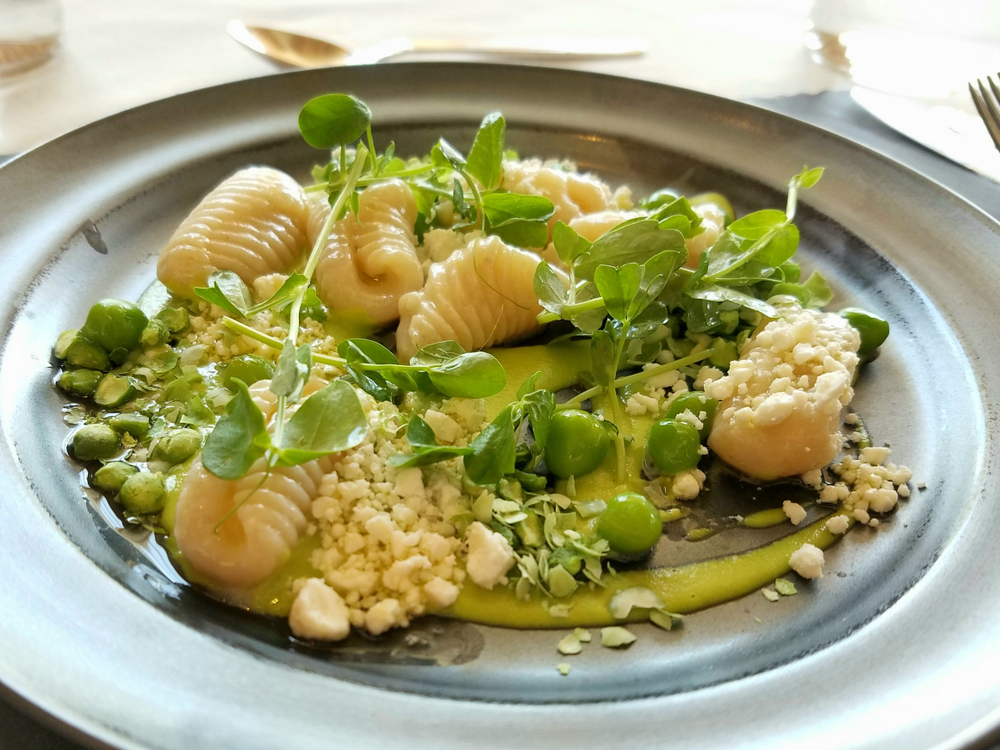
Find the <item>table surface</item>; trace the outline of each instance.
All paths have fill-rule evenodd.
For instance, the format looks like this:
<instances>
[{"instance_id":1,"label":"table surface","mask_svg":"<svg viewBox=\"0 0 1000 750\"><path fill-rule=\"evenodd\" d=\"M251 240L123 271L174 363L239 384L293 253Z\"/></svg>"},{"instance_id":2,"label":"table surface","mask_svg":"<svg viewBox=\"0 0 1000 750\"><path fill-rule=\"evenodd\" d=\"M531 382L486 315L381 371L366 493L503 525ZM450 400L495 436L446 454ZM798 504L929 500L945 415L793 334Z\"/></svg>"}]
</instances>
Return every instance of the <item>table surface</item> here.
<instances>
[{"instance_id":1,"label":"table surface","mask_svg":"<svg viewBox=\"0 0 1000 750\"><path fill-rule=\"evenodd\" d=\"M313 0L279 9L264 0L239 4L225 0L173 0L169 5L121 0L65 0L64 44L58 59L24 76L0 83L0 153L15 153L114 112L187 90L275 72L276 67L230 41L223 28L230 18L276 21L358 45L395 35L430 36L515 35L635 35L637 30L650 38L650 53L638 59L577 63L573 67L658 81L749 101L831 130L892 157L954 191L1000 220L1000 189L996 183L971 172L910 141L867 114L848 97L848 80L811 62L802 43L808 4L797 0L761 0L752 4L738 0L701 0L695 4L670 0L621 0L613 5L599 0L565 0L540 4L535 0L506 0L504 4L466 3L445 29L440 28L439 4L416 0ZM82 748L0 698L0 750L78 750Z\"/></svg>"}]
</instances>

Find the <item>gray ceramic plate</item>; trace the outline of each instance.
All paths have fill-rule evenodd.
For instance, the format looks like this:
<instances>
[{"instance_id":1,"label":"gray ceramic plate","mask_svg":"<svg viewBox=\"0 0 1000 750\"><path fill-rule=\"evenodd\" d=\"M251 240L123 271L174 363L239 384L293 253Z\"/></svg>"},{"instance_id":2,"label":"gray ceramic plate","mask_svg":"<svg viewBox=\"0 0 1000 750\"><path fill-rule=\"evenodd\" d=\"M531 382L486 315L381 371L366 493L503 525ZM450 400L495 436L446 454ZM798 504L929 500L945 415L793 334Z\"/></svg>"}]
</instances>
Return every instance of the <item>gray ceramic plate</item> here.
<instances>
[{"instance_id":1,"label":"gray ceramic plate","mask_svg":"<svg viewBox=\"0 0 1000 750\"><path fill-rule=\"evenodd\" d=\"M993 727L1000 695L1000 500L995 471L997 444L1000 227L971 206L893 162L823 131L749 106L653 84L570 72L513 67L425 64L293 73L195 92L117 115L47 144L0 169L0 254L4 341L0 367L0 582L0 681L96 746L184 749L366 747L644 748L918 748L966 746ZM303 176L317 155L296 136L296 111L312 95L340 89L363 96L375 113L378 139L395 139L401 154L426 149L439 133L465 146L483 113L500 107L509 119L509 142L523 154L570 156L614 182L628 181L639 193L665 184L727 193L740 211L783 204L782 183L805 163L829 168L800 215L804 261L833 280L840 304L859 303L888 317L894 333L882 356L863 376L857 404L875 434L927 484L876 532L860 528L829 553L826 576L775 605L756 594L690 617L679 633L638 627L639 641L624 654L590 645L565 678L556 673L558 633L509 631L432 620L377 644L361 639L325 652L294 647L279 625L219 606L171 580L169 569L117 532L110 509L81 494L74 468L62 456L61 398L51 386L50 343L102 295L135 298L152 279L156 253L177 223L206 191L242 164L267 163ZM738 534L722 534L685 551L687 558L715 556L755 542ZM742 492L743 512L755 506Z\"/></svg>"}]
</instances>

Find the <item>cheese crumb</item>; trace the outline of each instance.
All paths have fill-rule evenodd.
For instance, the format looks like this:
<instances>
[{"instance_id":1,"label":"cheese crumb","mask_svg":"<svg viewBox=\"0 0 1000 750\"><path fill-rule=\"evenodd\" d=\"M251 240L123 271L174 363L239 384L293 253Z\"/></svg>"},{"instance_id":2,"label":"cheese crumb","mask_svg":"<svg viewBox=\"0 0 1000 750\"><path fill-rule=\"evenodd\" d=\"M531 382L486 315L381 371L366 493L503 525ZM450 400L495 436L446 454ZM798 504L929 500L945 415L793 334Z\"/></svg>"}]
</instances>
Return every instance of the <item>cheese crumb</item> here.
<instances>
[{"instance_id":1,"label":"cheese crumb","mask_svg":"<svg viewBox=\"0 0 1000 750\"><path fill-rule=\"evenodd\" d=\"M805 519L807 514L805 509L797 503L787 500L783 502L782 509L793 525L798 525Z\"/></svg>"},{"instance_id":2,"label":"cheese crumb","mask_svg":"<svg viewBox=\"0 0 1000 750\"><path fill-rule=\"evenodd\" d=\"M815 546L807 543L790 555L789 564L794 571L804 578L811 579L819 578L823 576L824 555L823 551Z\"/></svg>"},{"instance_id":3,"label":"cheese crumb","mask_svg":"<svg viewBox=\"0 0 1000 750\"><path fill-rule=\"evenodd\" d=\"M850 522L848 517L845 515L839 514L828 518L824 526L832 533L838 535L842 535L848 530Z\"/></svg>"},{"instance_id":4,"label":"cheese crumb","mask_svg":"<svg viewBox=\"0 0 1000 750\"><path fill-rule=\"evenodd\" d=\"M514 564L513 550L508 542L501 534L492 531L478 521L470 525L467 535L469 549L466 569L472 581L481 587L490 590L496 585L506 581L506 573Z\"/></svg>"}]
</instances>

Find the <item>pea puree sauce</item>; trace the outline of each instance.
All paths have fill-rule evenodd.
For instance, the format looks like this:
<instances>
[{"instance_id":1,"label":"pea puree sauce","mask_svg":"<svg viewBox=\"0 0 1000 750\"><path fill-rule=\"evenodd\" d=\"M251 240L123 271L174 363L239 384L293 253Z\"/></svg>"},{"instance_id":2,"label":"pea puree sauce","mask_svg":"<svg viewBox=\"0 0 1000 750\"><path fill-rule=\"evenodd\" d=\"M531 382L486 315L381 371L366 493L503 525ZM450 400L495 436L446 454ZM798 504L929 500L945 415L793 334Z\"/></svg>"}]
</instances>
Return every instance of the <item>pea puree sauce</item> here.
<instances>
[{"instance_id":1,"label":"pea puree sauce","mask_svg":"<svg viewBox=\"0 0 1000 750\"><path fill-rule=\"evenodd\" d=\"M611 616L608 605L615 592L640 585L657 593L671 612L686 614L746 595L789 572L788 557L806 542L825 550L838 539L825 528L826 517L773 543L742 553L674 567L625 571L605 578L607 587L582 586L566 600L545 600L535 593L528 599L518 599L512 589L500 586L488 591L470 583L463 587L456 603L439 614L488 625L523 628L596 627L620 622ZM171 488L162 522L169 534L164 546L188 580L211 590L229 602L266 615L287 616L292 602L291 584L295 579L319 575L309 560L319 544L318 536L306 537L276 574L249 592L222 592L190 568L169 536L183 475L179 471ZM513 400L521 384L536 371L542 373L537 386L555 391L578 384L580 373L590 369L589 342L574 341L550 345L496 349L491 351L507 371L506 389L485 401L490 419ZM630 416L621 408L616 422L622 435L633 438L626 446L627 479L624 484L617 481L617 462L612 449L598 469L574 480L575 500L605 499L624 491L643 491L642 471L647 433L654 420L648 416ZM780 508L747 516L744 525L755 529L775 525L786 520ZM593 412L611 419L611 398L601 397L593 399ZM570 605L566 617L551 616L547 605L556 602ZM666 511L675 521L687 515L683 506ZM633 610L630 620L645 620L644 613ZM556 491L567 492L567 480L559 480Z\"/></svg>"}]
</instances>

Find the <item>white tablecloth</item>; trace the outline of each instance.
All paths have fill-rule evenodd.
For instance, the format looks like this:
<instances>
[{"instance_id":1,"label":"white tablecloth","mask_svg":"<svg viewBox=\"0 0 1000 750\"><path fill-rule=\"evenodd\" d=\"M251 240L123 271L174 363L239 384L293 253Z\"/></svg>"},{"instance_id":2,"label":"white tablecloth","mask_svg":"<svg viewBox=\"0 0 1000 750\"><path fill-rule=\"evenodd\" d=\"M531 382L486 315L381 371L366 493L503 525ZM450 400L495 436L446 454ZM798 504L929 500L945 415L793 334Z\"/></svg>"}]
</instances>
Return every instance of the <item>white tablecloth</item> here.
<instances>
[{"instance_id":1,"label":"white tablecloth","mask_svg":"<svg viewBox=\"0 0 1000 750\"><path fill-rule=\"evenodd\" d=\"M278 67L231 41L224 28L232 18L277 21L358 46L399 35L431 37L502 35L643 35L650 40L650 52L641 58L573 63L574 67L670 83L733 98L768 97L846 88L847 80L813 63L802 43L809 9L809 0L513 0L448 3L419 0L307 0L289 6L262 0L64 0L64 37L60 55L40 69L0 82L0 154L22 151L58 135L115 112L184 91L275 72Z\"/></svg>"}]
</instances>

